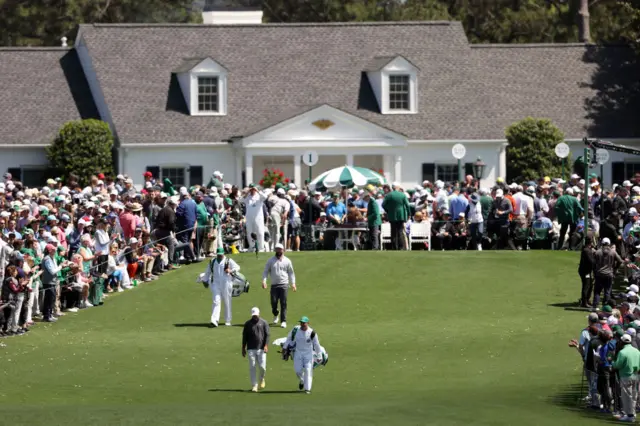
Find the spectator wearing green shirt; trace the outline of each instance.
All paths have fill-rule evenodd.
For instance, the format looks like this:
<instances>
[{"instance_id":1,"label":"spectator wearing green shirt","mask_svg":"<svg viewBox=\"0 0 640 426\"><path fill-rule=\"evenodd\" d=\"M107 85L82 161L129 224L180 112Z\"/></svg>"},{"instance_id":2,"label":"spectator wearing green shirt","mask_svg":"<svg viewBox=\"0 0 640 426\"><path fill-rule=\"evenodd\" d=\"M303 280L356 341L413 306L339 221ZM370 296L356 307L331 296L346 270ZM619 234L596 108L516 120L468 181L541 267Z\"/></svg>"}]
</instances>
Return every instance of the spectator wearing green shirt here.
<instances>
[{"instance_id":1,"label":"spectator wearing green shirt","mask_svg":"<svg viewBox=\"0 0 640 426\"><path fill-rule=\"evenodd\" d=\"M194 249L196 260L201 261L205 259L201 251L205 235L209 224L209 214L206 206L203 200L205 195L201 192L198 192L195 197L196 207L196 227Z\"/></svg>"},{"instance_id":2,"label":"spectator wearing green shirt","mask_svg":"<svg viewBox=\"0 0 640 426\"><path fill-rule=\"evenodd\" d=\"M366 203L367 201L367 208L366 212L369 231L369 238L372 251L373 250L379 250L380 236L380 227L382 223L380 211L379 206L375 199L372 197L370 192L366 192L363 198Z\"/></svg>"},{"instance_id":3,"label":"spectator wearing green shirt","mask_svg":"<svg viewBox=\"0 0 640 426\"><path fill-rule=\"evenodd\" d=\"M638 372L640 369L640 351L631 345L632 339L629 334L625 334L620 338L624 345L623 349L619 352L616 359L613 364L613 368L617 370L620 380L622 408L623 415L617 415L614 417L623 422L635 422L636 401L638 396Z\"/></svg>"}]
</instances>

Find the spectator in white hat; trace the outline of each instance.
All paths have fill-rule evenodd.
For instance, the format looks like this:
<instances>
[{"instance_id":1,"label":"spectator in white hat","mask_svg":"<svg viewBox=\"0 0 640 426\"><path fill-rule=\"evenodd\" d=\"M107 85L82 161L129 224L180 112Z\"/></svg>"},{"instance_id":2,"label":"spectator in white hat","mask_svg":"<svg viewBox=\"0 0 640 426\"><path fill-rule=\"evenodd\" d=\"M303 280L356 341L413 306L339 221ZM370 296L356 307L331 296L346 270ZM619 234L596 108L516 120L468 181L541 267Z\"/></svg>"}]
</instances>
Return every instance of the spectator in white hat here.
<instances>
[{"instance_id":1,"label":"spectator in white hat","mask_svg":"<svg viewBox=\"0 0 640 426\"><path fill-rule=\"evenodd\" d=\"M254 306L251 310L251 318L244 325L242 339L242 356L246 357L248 354L250 377L252 387L251 392L258 392L258 388L264 389L266 385L265 383L266 365L270 331L268 323L260 317L260 309Z\"/></svg>"}]
</instances>

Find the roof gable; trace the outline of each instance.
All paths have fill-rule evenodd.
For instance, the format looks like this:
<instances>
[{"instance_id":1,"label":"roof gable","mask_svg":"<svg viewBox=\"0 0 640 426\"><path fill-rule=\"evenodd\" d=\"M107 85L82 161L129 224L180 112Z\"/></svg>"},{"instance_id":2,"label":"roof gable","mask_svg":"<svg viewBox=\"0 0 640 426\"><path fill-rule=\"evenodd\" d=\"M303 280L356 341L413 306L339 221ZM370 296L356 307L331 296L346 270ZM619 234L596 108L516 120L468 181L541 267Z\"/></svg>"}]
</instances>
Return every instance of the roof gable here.
<instances>
[{"instance_id":1,"label":"roof gable","mask_svg":"<svg viewBox=\"0 0 640 426\"><path fill-rule=\"evenodd\" d=\"M420 70L419 68L406 58L401 55L391 56L377 57L373 59L365 69L364 71L368 72L383 71L381 70L390 71L412 69Z\"/></svg>"},{"instance_id":2,"label":"roof gable","mask_svg":"<svg viewBox=\"0 0 640 426\"><path fill-rule=\"evenodd\" d=\"M322 105L313 107L304 112L287 118L283 116L280 122L270 123L265 127L257 130L250 134L244 135L242 142L242 147L254 147L259 146L264 142L275 142L274 146L283 141L308 142L310 146L327 143L334 143L342 146L346 143L377 142L386 146L406 146L406 136L370 122L329 105Z\"/></svg>"},{"instance_id":3,"label":"roof gable","mask_svg":"<svg viewBox=\"0 0 640 426\"><path fill-rule=\"evenodd\" d=\"M209 57L201 57L199 58L185 58L179 66L173 70L173 73L179 74L188 72L201 73L208 73L206 72L217 73L226 72L227 70L219 63Z\"/></svg>"}]
</instances>

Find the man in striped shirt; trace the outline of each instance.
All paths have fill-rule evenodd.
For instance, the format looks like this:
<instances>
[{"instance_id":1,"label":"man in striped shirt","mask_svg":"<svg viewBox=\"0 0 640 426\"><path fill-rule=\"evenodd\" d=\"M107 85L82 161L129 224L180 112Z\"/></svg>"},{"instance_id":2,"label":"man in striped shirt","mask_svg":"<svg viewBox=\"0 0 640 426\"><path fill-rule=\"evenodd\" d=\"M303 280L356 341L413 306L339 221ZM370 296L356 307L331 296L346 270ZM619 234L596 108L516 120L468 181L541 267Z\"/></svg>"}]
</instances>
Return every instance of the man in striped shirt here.
<instances>
[{"instance_id":1,"label":"man in striped shirt","mask_svg":"<svg viewBox=\"0 0 640 426\"><path fill-rule=\"evenodd\" d=\"M284 256L284 246L278 242L275 246L275 256L269 259L264 268L262 285L263 289L267 289L267 279L270 274L271 280L271 285L270 294L272 310L274 317L273 323L276 324L281 320L281 327L286 329L287 297L289 282L294 292L297 291L293 266L290 260ZM278 310L278 302L280 302L280 313Z\"/></svg>"}]
</instances>

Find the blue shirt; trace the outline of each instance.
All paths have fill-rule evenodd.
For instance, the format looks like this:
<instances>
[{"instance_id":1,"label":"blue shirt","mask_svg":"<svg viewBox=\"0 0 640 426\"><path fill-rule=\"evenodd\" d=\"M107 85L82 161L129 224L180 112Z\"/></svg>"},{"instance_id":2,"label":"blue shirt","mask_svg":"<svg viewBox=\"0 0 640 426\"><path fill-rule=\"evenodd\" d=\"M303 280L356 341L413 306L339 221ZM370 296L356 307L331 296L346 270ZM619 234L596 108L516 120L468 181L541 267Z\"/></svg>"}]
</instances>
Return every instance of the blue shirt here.
<instances>
[{"instance_id":1,"label":"blue shirt","mask_svg":"<svg viewBox=\"0 0 640 426\"><path fill-rule=\"evenodd\" d=\"M326 213L328 217L334 217L339 220L346 215L347 212L346 207L344 203L340 201L338 201L338 203L331 202L327 207L326 209Z\"/></svg>"},{"instance_id":2,"label":"blue shirt","mask_svg":"<svg viewBox=\"0 0 640 426\"><path fill-rule=\"evenodd\" d=\"M550 219L546 217L542 217L533 222L533 225L532 225L534 229L552 229L553 225L551 220Z\"/></svg>"},{"instance_id":3,"label":"blue shirt","mask_svg":"<svg viewBox=\"0 0 640 426\"><path fill-rule=\"evenodd\" d=\"M452 218L458 218L460 213L465 213L468 205L468 201L463 194L460 194L451 198L449 202L449 207Z\"/></svg>"},{"instance_id":4,"label":"blue shirt","mask_svg":"<svg viewBox=\"0 0 640 426\"><path fill-rule=\"evenodd\" d=\"M190 199L183 199L179 205L176 210L176 223L179 229L186 229L193 228L196 222L197 214L196 215L197 206L194 200Z\"/></svg>"}]
</instances>

